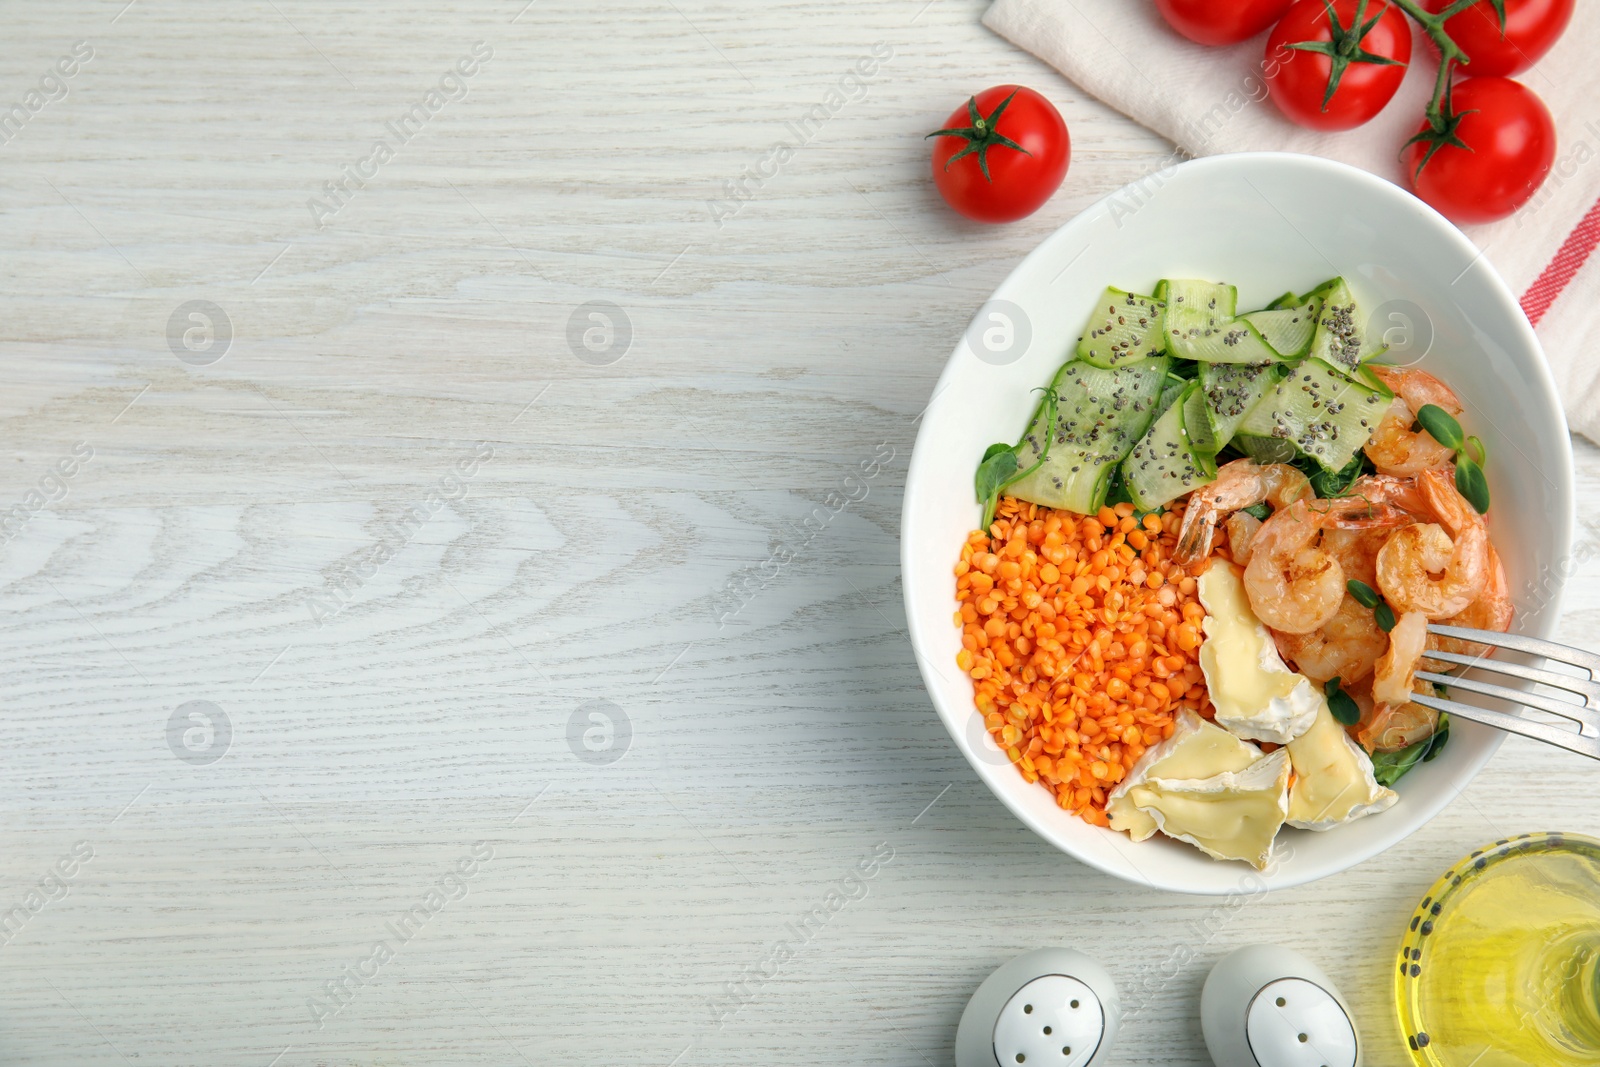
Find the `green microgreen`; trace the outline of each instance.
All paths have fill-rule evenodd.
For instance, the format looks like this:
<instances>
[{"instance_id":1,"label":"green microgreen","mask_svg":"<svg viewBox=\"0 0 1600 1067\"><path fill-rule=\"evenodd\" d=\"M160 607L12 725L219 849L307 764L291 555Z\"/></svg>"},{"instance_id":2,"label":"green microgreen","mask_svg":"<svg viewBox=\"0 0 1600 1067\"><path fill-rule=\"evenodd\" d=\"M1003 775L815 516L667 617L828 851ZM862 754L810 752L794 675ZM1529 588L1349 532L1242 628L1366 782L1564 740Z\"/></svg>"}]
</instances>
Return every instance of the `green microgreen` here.
<instances>
[{"instance_id":1,"label":"green microgreen","mask_svg":"<svg viewBox=\"0 0 1600 1067\"><path fill-rule=\"evenodd\" d=\"M1481 466L1463 453L1458 453L1455 480L1457 489L1471 504L1479 514L1485 514L1490 506L1490 493L1484 473Z\"/></svg>"},{"instance_id":2,"label":"green microgreen","mask_svg":"<svg viewBox=\"0 0 1600 1067\"><path fill-rule=\"evenodd\" d=\"M1416 423L1440 444L1456 453L1456 488L1480 514L1486 513L1490 505L1490 495L1483 469L1487 456L1486 448L1480 438L1465 435L1458 420L1436 404L1424 404L1416 411Z\"/></svg>"},{"instance_id":3,"label":"green microgreen","mask_svg":"<svg viewBox=\"0 0 1600 1067\"><path fill-rule=\"evenodd\" d=\"M1331 712L1336 721L1345 726L1355 725L1361 719L1361 710L1352 697L1341 689L1341 679L1336 676L1325 684L1324 691Z\"/></svg>"},{"instance_id":4,"label":"green microgreen","mask_svg":"<svg viewBox=\"0 0 1600 1067\"><path fill-rule=\"evenodd\" d=\"M1351 579L1346 582L1347 589L1351 596L1365 608L1370 610L1376 609L1381 601L1379 594L1370 586L1359 580Z\"/></svg>"},{"instance_id":5,"label":"green microgreen","mask_svg":"<svg viewBox=\"0 0 1600 1067\"><path fill-rule=\"evenodd\" d=\"M1416 411L1416 420L1426 432L1442 445L1454 451L1460 451L1466 442L1459 422L1441 407L1433 404L1424 404Z\"/></svg>"}]
</instances>

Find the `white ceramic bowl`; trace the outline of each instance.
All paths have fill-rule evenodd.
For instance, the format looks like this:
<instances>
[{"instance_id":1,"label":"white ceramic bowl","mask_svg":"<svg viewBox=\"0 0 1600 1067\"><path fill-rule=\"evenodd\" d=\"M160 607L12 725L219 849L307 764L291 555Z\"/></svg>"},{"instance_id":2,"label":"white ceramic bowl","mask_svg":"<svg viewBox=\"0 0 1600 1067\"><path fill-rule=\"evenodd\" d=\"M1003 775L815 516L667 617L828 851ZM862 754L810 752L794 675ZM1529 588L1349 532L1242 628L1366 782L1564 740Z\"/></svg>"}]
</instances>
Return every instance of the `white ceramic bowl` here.
<instances>
[{"instance_id":1,"label":"white ceramic bowl","mask_svg":"<svg viewBox=\"0 0 1600 1067\"><path fill-rule=\"evenodd\" d=\"M1240 308L1259 307L1289 289L1300 292L1335 274L1344 275L1366 312L1382 312L1378 330L1453 387L1467 405L1461 422L1488 445L1492 530L1516 598L1518 631L1550 637L1558 617L1561 580L1568 573L1573 509L1571 451L1562 409L1533 331L1505 283L1467 237L1421 201L1382 178L1319 157L1253 152L1196 159L1128 186L1088 209L1044 241L1002 284L955 349L924 418L909 470L902 524L902 567L910 636L927 689L955 743L996 796L1042 838L1085 863L1132 882L1187 893L1220 894L1259 884L1245 864L1215 862L1187 845L1158 837L1139 844L1060 810L1045 787L1025 782L985 731L973 706L971 683L953 662L960 648L952 570L965 537L980 518L972 487L973 471L986 445L1019 437L1041 387L1068 356L1093 303L1107 285L1148 292L1160 277L1198 277L1238 284ZM1285 828L1278 840L1279 860L1260 877L1275 888L1295 885L1344 870L1404 839L1450 802L1492 755L1502 738L1498 731L1457 720L1446 751L1401 779L1399 803L1386 812L1320 834Z\"/></svg>"}]
</instances>

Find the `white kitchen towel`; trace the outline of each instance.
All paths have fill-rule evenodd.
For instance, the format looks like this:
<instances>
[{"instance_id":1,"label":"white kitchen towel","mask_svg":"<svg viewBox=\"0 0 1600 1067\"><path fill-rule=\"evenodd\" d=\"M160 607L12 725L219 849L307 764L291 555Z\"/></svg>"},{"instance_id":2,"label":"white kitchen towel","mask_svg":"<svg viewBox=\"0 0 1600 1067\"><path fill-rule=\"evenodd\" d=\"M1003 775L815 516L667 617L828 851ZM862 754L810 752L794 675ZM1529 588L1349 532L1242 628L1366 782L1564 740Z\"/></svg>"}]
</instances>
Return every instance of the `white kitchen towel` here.
<instances>
[{"instance_id":1,"label":"white kitchen towel","mask_svg":"<svg viewBox=\"0 0 1600 1067\"><path fill-rule=\"evenodd\" d=\"M1207 48L1188 41L1168 28L1149 0L995 0L983 19L988 27L1054 66L1085 91L1169 139L1188 156L1271 149L1316 154L1358 166L1405 186L1398 149L1419 123L1437 70L1434 50L1424 34L1415 31L1412 62L1396 99L1373 121L1354 130L1331 134L1307 130L1287 122L1268 99L1261 74L1267 34L1229 48ZM1584 0L1561 40L1536 66L1518 77L1546 101L1557 121L1559 142L1555 167L1536 197L1515 215L1501 222L1464 228L1517 293L1543 344L1572 429L1600 442L1600 344L1600 256L1593 256L1600 232L1600 68L1600 3Z\"/></svg>"}]
</instances>

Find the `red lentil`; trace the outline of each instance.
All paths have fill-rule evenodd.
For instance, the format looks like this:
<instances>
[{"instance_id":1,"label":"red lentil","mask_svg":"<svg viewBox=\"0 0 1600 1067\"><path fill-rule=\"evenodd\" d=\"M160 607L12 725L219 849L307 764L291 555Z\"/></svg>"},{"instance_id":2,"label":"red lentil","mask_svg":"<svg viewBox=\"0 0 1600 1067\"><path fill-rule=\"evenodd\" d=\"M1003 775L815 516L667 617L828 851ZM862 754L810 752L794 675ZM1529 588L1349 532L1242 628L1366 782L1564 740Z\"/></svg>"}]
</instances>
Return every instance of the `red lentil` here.
<instances>
[{"instance_id":1,"label":"red lentil","mask_svg":"<svg viewBox=\"0 0 1600 1067\"><path fill-rule=\"evenodd\" d=\"M1104 507L1094 516L1082 516L1004 497L989 530L971 532L955 567L958 624L964 632L956 663L974 682L975 704L992 736L1027 780L1050 788L1060 806L1097 825L1106 826L1105 799L1147 748L1172 735L1178 710L1185 706L1210 719L1213 714L1197 659L1204 608L1197 602L1195 577L1205 561L1188 570L1171 561L1183 508L1136 519L1131 504Z\"/></svg>"}]
</instances>

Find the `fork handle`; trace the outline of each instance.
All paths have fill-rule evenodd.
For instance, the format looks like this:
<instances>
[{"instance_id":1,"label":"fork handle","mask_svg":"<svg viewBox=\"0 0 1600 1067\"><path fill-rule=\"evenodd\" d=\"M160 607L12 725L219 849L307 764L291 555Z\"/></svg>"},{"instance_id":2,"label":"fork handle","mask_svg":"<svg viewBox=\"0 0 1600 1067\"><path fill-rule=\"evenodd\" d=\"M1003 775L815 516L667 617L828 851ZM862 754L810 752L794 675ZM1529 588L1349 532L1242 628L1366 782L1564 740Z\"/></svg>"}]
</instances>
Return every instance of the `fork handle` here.
<instances>
[{"instance_id":1,"label":"fork handle","mask_svg":"<svg viewBox=\"0 0 1600 1067\"><path fill-rule=\"evenodd\" d=\"M1595 759L1600 759L1600 742L1542 723L1530 721L1509 713L1415 693L1412 698L1413 703L1506 731L1535 739Z\"/></svg>"}]
</instances>

